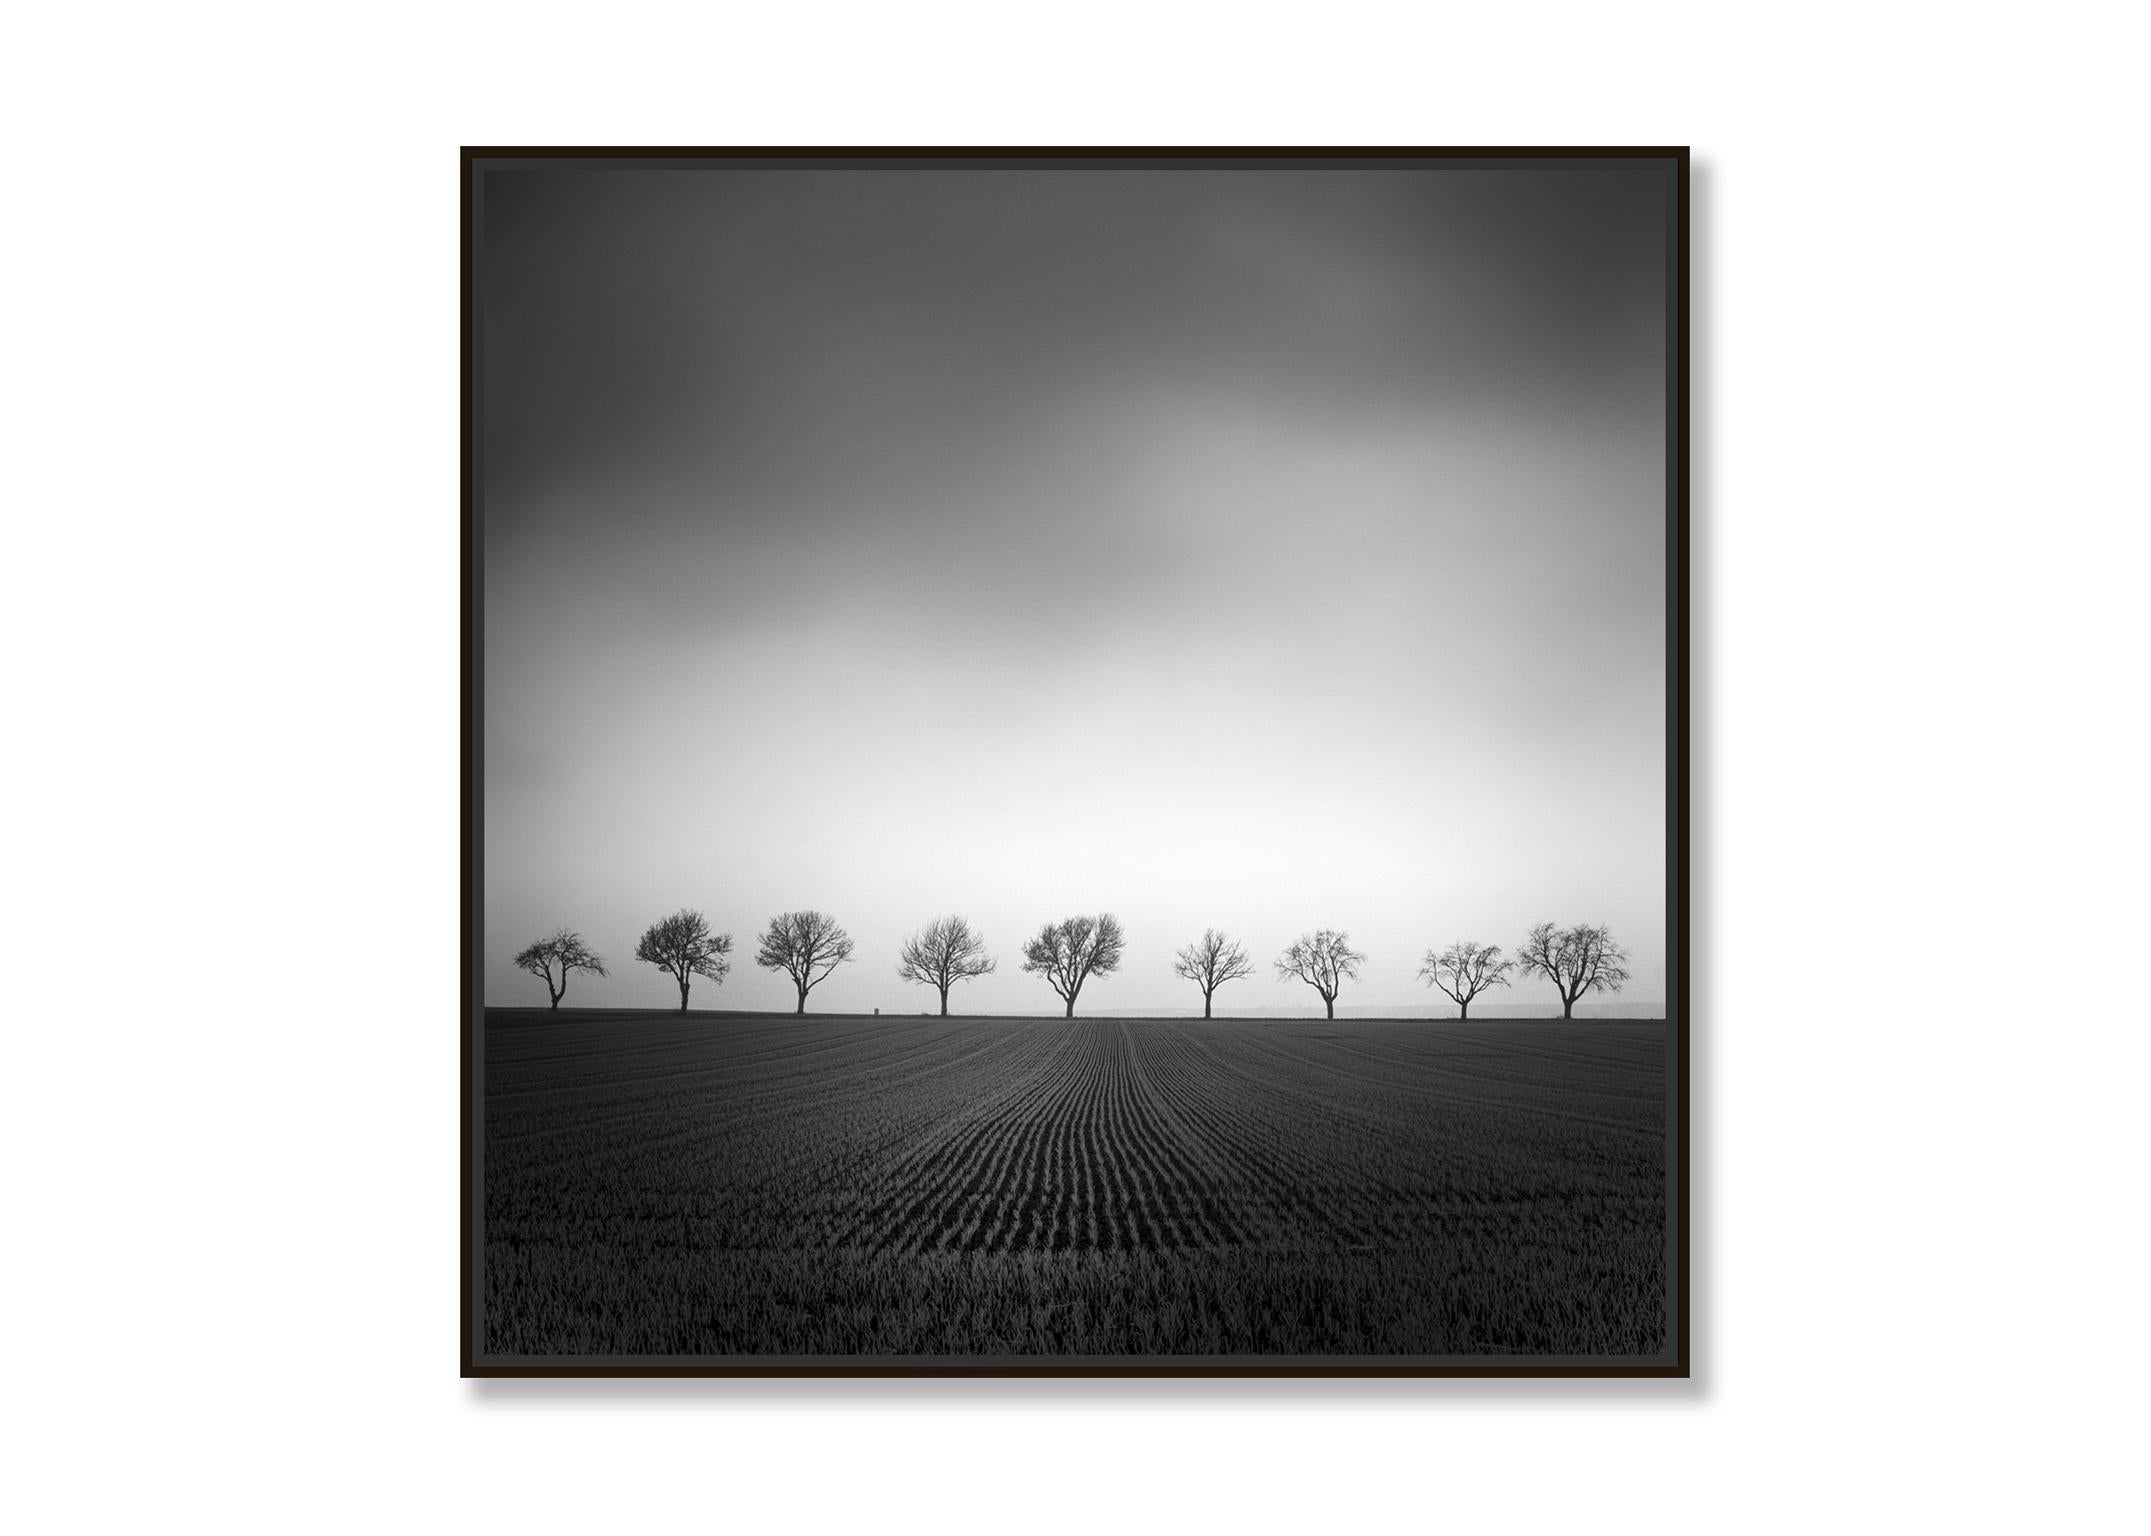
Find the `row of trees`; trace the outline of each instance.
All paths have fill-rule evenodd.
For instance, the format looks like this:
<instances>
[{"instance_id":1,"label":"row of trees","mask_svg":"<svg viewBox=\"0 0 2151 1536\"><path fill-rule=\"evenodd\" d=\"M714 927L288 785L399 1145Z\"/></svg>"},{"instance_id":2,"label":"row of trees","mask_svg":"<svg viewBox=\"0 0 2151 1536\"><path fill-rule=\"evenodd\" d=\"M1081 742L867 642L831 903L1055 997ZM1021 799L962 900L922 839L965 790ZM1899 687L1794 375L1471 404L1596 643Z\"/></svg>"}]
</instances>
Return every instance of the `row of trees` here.
<instances>
[{"instance_id":1,"label":"row of trees","mask_svg":"<svg viewBox=\"0 0 2151 1536\"><path fill-rule=\"evenodd\" d=\"M1457 1004L1464 1018L1474 998L1517 977L1540 976L1555 985L1567 1019L1578 1001L1592 991L1619 992L1628 979L1627 954L1605 925L1558 926L1542 922L1513 957L1497 947L1466 940L1426 954L1418 975ZM1077 997L1090 976L1117 971L1125 949L1125 931L1112 914L1049 921L1024 945L1022 970L1042 975L1073 1017ZM759 937L754 963L788 975L797 991L797 1012L804 1014L810 991L855 954L854 942L828 914L809 910L777 914ZM937 918L902 943L897 974L905 981L935 987L945 1016L951 989L959 982L994 973L997 964L979 933L961 915ZM697 976L721 985L731 970L732 936L712 931L701 912L685 909L650 925L638 943L635 958L665 970L677 983L683 1012ZM1279 978L1303 981L1320 995L1330 1018L1345 982L1357 980L1367 956L1351 947L1345 932L1323 929L1301 937L1272 963ZM1237 941L1214 929L1177 953L1173 972L1199 987L1208 1019L1216 990L1259 969ZM571 972L608 976L604 961L572 930L563 929L521 951L514 963L545 982L553 1009L557 1010Z\"/></svg>"},{"instance_id":2,"label":"row of trees","mask_svg":"<svg viewBox=\"0 0 2151 1536\"><path fill-rule=\"evenodd\" d=\"M1466 1018L1471 1001L1494 986L1509 986L1511 973L1543 976L1557 986L1565 1017L1572 1017L1574 1004L1591 991L1618 992L1628 979L1627 954L1604 925L1582 925L1564 929L1547 923L1536 926L1515 958L1505 957L1501 948L1463 940L1441 951L1427 950L1418 975L1452 999ZM1304 981L1324 1000L1326 1016L1334 1018L1334 1006L1346 980L1357 980L1366 956L1351 947L1346 933L1325 929L1303 937L1273 962L1279 977ZM1174 973L1195 982L1204 996L1204 1017L1211 1017L1212 995L1224 982L1252 975L1257 968L1238 944L1215 930L1207 930L1201 940L1178 953Z\"/></svg>"}]
</instances>

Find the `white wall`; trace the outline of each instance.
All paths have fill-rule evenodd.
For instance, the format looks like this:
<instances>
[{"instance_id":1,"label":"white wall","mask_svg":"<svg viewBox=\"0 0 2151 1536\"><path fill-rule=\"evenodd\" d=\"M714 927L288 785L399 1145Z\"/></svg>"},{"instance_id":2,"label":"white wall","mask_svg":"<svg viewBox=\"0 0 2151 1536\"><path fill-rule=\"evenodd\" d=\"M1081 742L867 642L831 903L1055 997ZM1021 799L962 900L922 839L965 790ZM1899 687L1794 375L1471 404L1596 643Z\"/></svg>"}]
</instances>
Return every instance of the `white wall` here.
<instances>
[{"instance_id":1,"label":"white wall","mask_svg":"<svg viewBox=\"0 0 2151 1536\"><path fill-rule=\"evenodd\" d=\"M2138 21L2121 7L2062 3L2007 21L1943 6L1378 8L1089 9L1057 19L988 6L728 16L711 7L161 8L29 11L10 25L5 343L7 927L8 1480L28 1527L660 1527L1485 1529L2092 1528L2142 1520L2143 1253L2142 753L2146 248ZM457 145L462 142L1692 143L1697 151L1697 684L1701 1373L1693 1384L777 1383L481 1387L455 1379Z\"/></svg>"}]
</instances>

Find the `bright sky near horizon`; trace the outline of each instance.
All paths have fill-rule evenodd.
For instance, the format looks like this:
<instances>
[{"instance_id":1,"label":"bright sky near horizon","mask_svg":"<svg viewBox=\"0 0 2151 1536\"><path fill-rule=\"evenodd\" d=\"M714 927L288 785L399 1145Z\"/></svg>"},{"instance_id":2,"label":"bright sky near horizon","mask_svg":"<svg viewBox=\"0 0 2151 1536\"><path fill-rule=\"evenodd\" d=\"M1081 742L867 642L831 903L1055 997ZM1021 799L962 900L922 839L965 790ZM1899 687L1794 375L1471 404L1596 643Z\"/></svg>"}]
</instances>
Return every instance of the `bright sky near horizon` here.
<instances>
[{"instance_id":1,"label":"bright sky near horizon","mask_svg":"<svg viewBox=\"0 0 2151 1536\"><path fill-rule=\"evenodd\" d=\"M957 989L958 1012L1059 1012L1046 983L1020 971L1020 943L1046 919L1112 910L1130 934L1122 970L1085 988L1080 1013L1200 1008L1171 957L1209 926L1239 938L1263 971L1218 993L1219 1009L1322 1006L1268 963L1304 931L1341 927L1370 960L1339 1006L1452 1008L1415 976L1424 951L1463 938L1515 948L1533 922L1608 922L1634 956L1624 1001L1654 1010L1665 996L1667 170L1621 164L1364 169L515 168L488 173L482 194L484 991L488 1004L544 1004L544 987L511 964L521 945L567 925L605 956L612 975L571 981L569 1005L674 1006L673 983L631 955L644 926L685 905L735 936L732 978L694 989L698 1007L791 1008L789 980L753 966L754 935L776 911L818 906L845 924L859 954L813 994L815 1011L918 1011L936 999L894 976L901 938L938 913L962 912L986 933L1000 972ZM1541 981L1486 999L1558 1007Z\"/></svg>"}]
</instances>

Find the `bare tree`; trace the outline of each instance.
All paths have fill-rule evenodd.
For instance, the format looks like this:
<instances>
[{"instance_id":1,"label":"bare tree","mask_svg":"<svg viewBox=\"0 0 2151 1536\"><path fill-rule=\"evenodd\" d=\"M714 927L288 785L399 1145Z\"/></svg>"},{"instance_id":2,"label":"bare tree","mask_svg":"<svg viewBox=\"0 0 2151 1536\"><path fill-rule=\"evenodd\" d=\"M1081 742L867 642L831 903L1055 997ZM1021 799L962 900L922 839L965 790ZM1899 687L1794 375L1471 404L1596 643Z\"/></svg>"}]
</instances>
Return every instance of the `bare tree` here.
<instances>
[{"instance_id":1,"label":"bare tree","mask_svg":"<svg viewBox=\"0 0 2151 1536\"><path fill-rule=\"evenodd\" d=\"M1089 975L1110 973L1118 968L1126 938L1117 918L1107 913L1096 917L1076 916L1042 926L1040 933L1025 945L1023 970L1042 974L1066 1004L1066 1017L1072 1017L1076 999Z\"/></svg>"},{"instance_id":2,"label":"bare tree","mask_svg":"<svg viewBox=\"0 0 2151 1536\"><path fill-rule=\"evenodd\" d=\"M1280 978L1302 980L1314 988L1325 1002L1327 1017L1334 1018L1334 1004L1345 979L1358 979L1358 968L1366 959L1365 955L1350 949L1346 933L1332 930L1321 930L1296 942L1274 963Z\"/></svg>"},{"instance_id":3,"label":"bare tree","mask_svg":"<svg viewBox=\"0 0 2151 1536\"><path fill-rule=\"evenodd\" d=\"M1177 952L1174 974L1197 983L1204 997L1204 1019L1211 1018L1212 993L1223 983L1253 975L1256 969L1238 943L1215 930L1206 929L1200 941Z\"/></svg>"},{"instance_id":4,"label":"bare tree","mask_svg":"<svg viewBox=\"0 0 2151 1536\"><path fill-rule=\"evenodd\" d=\"M1572 1018L1575 1003L1591 991L1617 992L1630 977L1627 951L1614 940L1607 925L1583 925L1561 930L1550 922L1535 926L1515 961L1522 975L1541 974L1555 984L1563 1002L1563 1018Z\"/></svg>"},{"instance_id":5,"label":"bare tree","mask_svg":"<svg viewBox=\"0 0 2151 1536\"><path fill-rule=\"evenodd\" d=\"M608 975L603 959L588 949L578 932L562 928L553 935L530 945L515 957L515 966L545 981L549 993L551 1009L557 1010L570 972L581 971L601 976Z\"/></svg>"},{"instance_id":6,"label":"bare tree","mask_svg":"<svg viewBox=\"0 0 2151 1536\"><path fill-rule=\"evenodd\" d=\"M853 941L831 916L813 909L782 913L772 918L761 937L755 960L759 967L788 972L797 991L797 1013L804 1014L808 993L854 953Z\"/></svg>"},{"instance_id":7,"label":"bare tree","mask_svg":"<svg viewBox=\"0 0 2151 1536\"><path fill-rule=\"evenodd\" d=\"M983 939L961 915L938 918L905 941L900 952L899 975L903 980L931 985L939 991L941 1015L947 1016L949 990L955 982L991 974L996 968L996 961L987 955Z\"/></svg>"},{"instance_id":8,"label":"bare tree","mask_svg":"<svg viewBox=\"0 0 2151 1536\"><path fill-rule=\"evenodd\" d=\"M1441 952L1427 951L1419 975L1429 984L1437 987L1458 1004L1461 1018L1468 1018L1468 1007L1473 998L1490 987L1509 985L1507 973L1514 968L1514 962L1504 959L1499 946L1482 946L1470 940L1453 944Z\"/></svg>"},{"instance_id":9,"label":"bare tree","mask_svg":"<svg viewBox=\"0 0 2151 1536\"><path fill-rule=\"evenodd\" d=\"M684 909L650 926L637 945L636 958L664 969L674 977L680 989L680 1010L687 1010L692 978L700 975L721 985L730 969L731 935L712 933L702 912Z\"/></svg>"}]
</instances>

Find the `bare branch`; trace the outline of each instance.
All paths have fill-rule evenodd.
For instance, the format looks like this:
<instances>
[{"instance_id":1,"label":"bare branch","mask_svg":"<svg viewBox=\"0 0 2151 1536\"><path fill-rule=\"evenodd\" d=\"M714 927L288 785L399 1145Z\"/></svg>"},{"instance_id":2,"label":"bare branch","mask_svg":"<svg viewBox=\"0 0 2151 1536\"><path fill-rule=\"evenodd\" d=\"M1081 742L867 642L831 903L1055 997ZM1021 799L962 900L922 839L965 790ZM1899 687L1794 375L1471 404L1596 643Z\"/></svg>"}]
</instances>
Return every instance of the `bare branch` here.
<instances>
[{"instance_id":1,"label":"bare branch","mask_svg":"<svg viewBox=\"0 0 2151 1536\"><path fill-rule=\"evenodd\" d=\"M760 939L754 962L763 968L783 971L790 975L798 994L798 1012L804 1013L808 993L854 953L854 943L832 917L815 909L781 913L771 919Z\"/></svg>"},{"instance_id":2,"label":"bare branch","mask_svg":"<svg viewBox=\"0 0 2151 1536\"><path fill-rule=\"evenodd\" d=\"M1590 991L1618 992L1631 976L1626 966L1629 956L1605 925L1583 925L1559 930L1552 922L1535 926L1515 962L1523 975L1540 974L1553 983L1562 1000L1564 1016L1571 1017L1574 1004Z\"/></svg>"},{"instance_id":3,"label":"bare branch","mask_svg":"<svg viewBox=\"0 0 2151 1536\"><path fill-rule=\"evenodd\" d=\"M569 974L578 971L604 976L609 974L601 958L591 951L577 932L562 927L549 937L531 944L515 957L517 967L545 981L553 1008L557 1006L565 991Z\"/></svg>"},{"instance_id":4,"label":"bare branch","mask_svg":"<svg viewBox=\"0 0 2151 1536\"><path fill-rule=\"evenodd\" d=\"M904 942L900 952L899 976L905 980L934 986L940 994L942 1011L946 1015L949 990L956 982L994 973L997 962L986 953L984 941L960 915L935 919Z\"/></svg>"},{"instance_id":5,"label":"bare branch","mask_svg":"<svg viewBox=\"0 0 2151 1536\"><path fill-rule=\"evenodd\" d=\"M1255 973L1255 967L1238 944L1215 929L1206 929L1201 940L1177 952L1174 969L1176 974L1197 984L1204 997L1205 1017L1209 1017L1212 995L1218 987L1231 980L1244 978Z\"/></svg>"},{"instance_id":6,"label":"bare branch","mask_svg":"<svg viewBox=\"0 0 2151 1536\"><path fill-rule=\"evenodd\" d=\"M1023 969L1043 976L1067 1005L1067 1014L1072 1017L1074 1003L1085 981L1093 974L1107 974L1117 969L1123 954L1126 936L1116 918L1108 913L1093 917L1076 916L1043 925L1038 935L1025 944Z\"/></svg>"},{"instance_id":7,"label":"bare branch","mask_svg":"<svg viewBox=\"0 0 2151 1536\"><path fill-rule=\"evenodd\" d=\"M730 970L731 934L712 933L702 912L686 908L650 926L637 945L636 958L668 971L680 987L682 1012L686 1009L692 979L699 976L721 984Z\"/></svg>"},{"instance_id":8,"label":"bare branch","mask_svg":"<svg viewBox=\"0 0 2151 1536\"><path fill-rule=\"evenodd\" d=\"M1489 987L1509 985L1508 974L1517 963L1504 958L1499 946L1483 946L1470 940L1451 945L1441 952L1427 951L1418 975L1454 1000L1466 1017L1471 1000Z\"/></svg>"},{"instance_id":9,"label":"bare branch","mask_svg":"<svg viewBox=\"0 0 2151 1536\"><path fill-rule=\"evenodd\" d=\"M1274 964L1280 978L1302 980L1315 989L1323 999L1329 1016L1334 1017L1334 1004L1345 980L1356 980L1367 956L1350 948L1347 933L1325 929L1303 937L1284 952Z\"/></svg>"}]
</instances>

